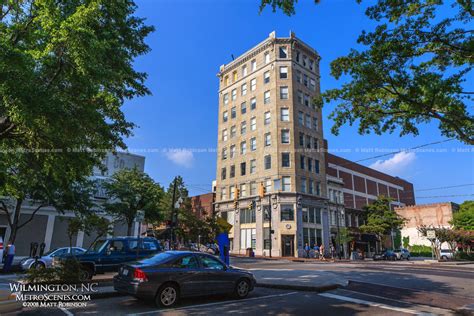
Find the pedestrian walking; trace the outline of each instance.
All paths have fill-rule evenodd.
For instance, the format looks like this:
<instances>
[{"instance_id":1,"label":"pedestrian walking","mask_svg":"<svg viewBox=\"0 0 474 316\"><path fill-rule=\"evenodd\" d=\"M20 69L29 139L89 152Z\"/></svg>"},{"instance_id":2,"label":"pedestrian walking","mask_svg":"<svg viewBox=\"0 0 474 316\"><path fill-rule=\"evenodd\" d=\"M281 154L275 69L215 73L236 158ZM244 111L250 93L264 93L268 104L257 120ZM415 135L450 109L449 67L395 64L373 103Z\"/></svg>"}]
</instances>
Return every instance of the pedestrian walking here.
<instances>
[{"instance_id":1,"label":"pedestrian walking","mask_svg":"<svg viewBox=\"0 0 474 316\"><path fill-rule=\"evenodd\" d=\"M10 269L12 265L15 254L15 249L16 251L14 244L9 244L7 247L7 254L4 265L3 270L4 273L9 272Z\"/></svg>"},{"instance_id":2,"label":"pedestrian walking","mask_svg":"<svg viewBox=\"0 0 474 316\"><path fill-rule=\"evenodd\" d=\"M314 244L314 249L313 247L315 254L315 258L318 259L320 258L320 249L318 245L316 244Z\"/></svg>"},{"instance_id":3,"label":"pedestrian walking","mask_svg":"<svg viewBox=\"0 0 474 316\"><path fill-rule=\"evenodd\" d=\"M323 244L321 244L320 247L321 258L324 262L325 258L325 248Z\"/></svg>"},{"instance_id":4,"label":"pedestrian walking","mask_svg":"<svg viewBox=\"0 0 474 316\"><path fill-rule=\"evenodd\" d=\"M306 254L306 258L307 258L311 257L309 256L310 252L310 248L307 242L305 245L304 251L305 249Z\"/></svg>"},{"instance_id":5,"label":"pedestrian walking","mask_svg":"<svg viewBox=\"0 0 474 316\"><path fill-rule=\"evenodd\" d=\"M333 244L332 243L330 247L331 257L333 259L335 259L335 248Z\"/></svg>"}]
</instances>

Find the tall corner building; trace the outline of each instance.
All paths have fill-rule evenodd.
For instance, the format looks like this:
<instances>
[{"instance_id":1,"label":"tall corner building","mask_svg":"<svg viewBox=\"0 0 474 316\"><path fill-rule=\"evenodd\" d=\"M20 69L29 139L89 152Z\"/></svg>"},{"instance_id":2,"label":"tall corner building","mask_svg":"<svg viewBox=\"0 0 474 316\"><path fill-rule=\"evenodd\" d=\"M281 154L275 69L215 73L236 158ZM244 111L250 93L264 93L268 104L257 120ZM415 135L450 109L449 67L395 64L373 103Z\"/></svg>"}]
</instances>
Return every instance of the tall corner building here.
<instances>
[{"instance_id":1,"label":"tall corner building","mask_svg":"<svg viewBox=\"0 0 474 316\"><path fill-rule=\"evenodd\" d=\"M325 142L323 138L321 110L312 104L312 99L320 94L319 56L316 51L291 33L289 37L278 38L274 31L266 39L228 64L221 66L218 74L219 82L219 109L216 190L216 211L233 225L230 235L231 241L231 253L242 254L249 248L253 248L256 255L270 256L284 256L300 256L305 243L329 246L330 234L327 192ZM265 188L264 198L259 196L261 186Z\"/></svg>"}]
</instances>

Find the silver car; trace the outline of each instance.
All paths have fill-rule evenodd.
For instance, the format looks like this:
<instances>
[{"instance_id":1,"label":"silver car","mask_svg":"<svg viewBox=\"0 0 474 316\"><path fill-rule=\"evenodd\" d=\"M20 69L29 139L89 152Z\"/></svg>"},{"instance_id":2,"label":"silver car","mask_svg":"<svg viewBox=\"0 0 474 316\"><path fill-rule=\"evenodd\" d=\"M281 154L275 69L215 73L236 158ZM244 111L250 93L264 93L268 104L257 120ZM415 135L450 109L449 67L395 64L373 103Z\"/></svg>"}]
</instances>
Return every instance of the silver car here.
<instances>
[{"instance_id":1,"label":"silver car","mask_svg":"<svg viewBox=\"0 0 474 316\"><path fill-rule=\"evenodd\" d=\"M406 249L402 249L404 248L400 249L394 250L394 252L396 256L397 260L402 260L404 259L409 260L410 258L410 252Z\"/></svg>"},{"instance_id":2,"label":"silver car","mask_svg":"<svg viewBox=\"0 0 474 316\"><path fill-rule=\"evenodd\" d=\"M55 257L71 253L71 249L74 255L79 255L85 253L87 250L79 247L62 247L50 251L45 254L40 258L37 259L33 258L27 258L23 259L20 263L22 270L28 270L32 268L37 269L44 268L48 268L52 266L52 262Z\"/></svg>"}]
</instances>

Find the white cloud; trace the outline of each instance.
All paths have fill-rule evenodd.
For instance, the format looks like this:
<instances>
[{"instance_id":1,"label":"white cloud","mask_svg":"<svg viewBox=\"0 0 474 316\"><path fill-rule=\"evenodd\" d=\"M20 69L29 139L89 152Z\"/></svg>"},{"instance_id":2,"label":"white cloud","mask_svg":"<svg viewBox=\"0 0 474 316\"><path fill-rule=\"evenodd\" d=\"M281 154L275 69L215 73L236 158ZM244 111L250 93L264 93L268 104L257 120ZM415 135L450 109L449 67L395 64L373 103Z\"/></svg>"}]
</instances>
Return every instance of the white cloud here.
<instances>
[{"instance_id":1,"label":"white cloud","mask_svg":"<svg viewBox=\"0 0 474 316\"><path fill-rule=\"evenodd\" d=\"M188 150L173 150L166 153L166 157L171 161L176 164L188 168L192 167L194 161L194 157L193 152L192 152Z\"/></svg>"},{"instance_id":2,"label":"white cloud","mask_svg":"<svg viewBox=\"0 0 474 316\"><path fill-rule=\"evenodd\" d=\"M403 172L414 162L416 158L416 154L413 152L399 152L392 157L386 160L378 160L368 167L391 175L396 176Z\"/></svg>"}]
</instances>

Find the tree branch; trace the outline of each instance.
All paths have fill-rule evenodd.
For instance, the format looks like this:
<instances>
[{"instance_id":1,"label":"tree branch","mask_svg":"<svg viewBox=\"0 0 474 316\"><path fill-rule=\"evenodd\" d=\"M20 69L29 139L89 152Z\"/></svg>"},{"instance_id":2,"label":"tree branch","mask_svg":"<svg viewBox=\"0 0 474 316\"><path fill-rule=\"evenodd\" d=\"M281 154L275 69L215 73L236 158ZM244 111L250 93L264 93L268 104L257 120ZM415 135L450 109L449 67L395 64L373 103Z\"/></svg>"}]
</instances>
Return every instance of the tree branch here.
<instances>
[{"instance_id":1,"label":"tree branch","mask_svg":"<svg viewBox=\"0 0 474 316\"><path fill-rule=\"evenodd\" d=\"M8 212L8 207L6 205L3 201L0 201L0 206L1 204L0 211L1 209L4 213L5 212L9 226L11 227L12 226L11 217L10 217L11 215L9 211Z\"/></svg>"},{"instance_id":2,"label":"tree branch","mask_svg":"<svg viewBox=\"0 0 474 316\"><path fill-rule=\"evenodd\" d=\"M27 224L32 221L36 213L42 208L48 205L41 204L41 205L36 208L30 216L30 218L26 221L20 225L17 226L17 229L19 229L23 227Z\"/></svg>"}]
</instances>

